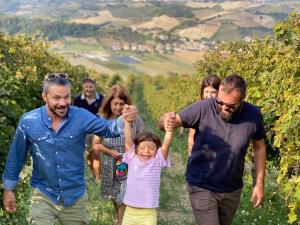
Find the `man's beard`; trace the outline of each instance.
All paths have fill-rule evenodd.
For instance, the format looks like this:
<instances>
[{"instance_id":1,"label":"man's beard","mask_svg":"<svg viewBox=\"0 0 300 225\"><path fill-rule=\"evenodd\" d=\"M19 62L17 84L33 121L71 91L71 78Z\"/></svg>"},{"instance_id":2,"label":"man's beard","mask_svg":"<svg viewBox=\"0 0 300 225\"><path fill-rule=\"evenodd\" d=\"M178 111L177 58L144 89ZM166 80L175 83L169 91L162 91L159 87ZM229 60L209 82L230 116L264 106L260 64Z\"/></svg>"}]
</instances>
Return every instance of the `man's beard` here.
<instances>
[{"instance_id":1,"label":"man's beard","mask_svg":"<svg viewBox=\"0 0 300 225\"><path fill-rule=\"evenodd\" d=\"M243 103L241 103L239 107L235 110L228 111L227 110L228 114L225 114L223 113L221 108L218 108L219 113L221 117L224 121L229 122L233 120L241 111L242 109Z\"/></svg>"},{"instance_id":2,"label":"man's beard","mask_svg":"<svg viewBox=\"0 0 300 225\"><path fill-rule=\"evenodd\" d=\"M49 111L50 111L55 115L62 118L65 117L66 113L64 113L64 115L62 115L56 112L55 110L63 109L67 108L67 111L66 112L68 111L69 105L65 107L56 108L58 107L56 107L52 108L54 107L49 107L49 104L48 107Z\"/></svg>"},{"instance_id":3,"label":"man's beard","mask_svg":"<svg viewBox=\"0 0 300 225\"><path fill-rule=\"evenodd\" d=\"M235 113L233 112L226 114L223 113L221 109L219 112L221 117L224 121L229 122L233 119Z\"/></svg>"}]
</instances>

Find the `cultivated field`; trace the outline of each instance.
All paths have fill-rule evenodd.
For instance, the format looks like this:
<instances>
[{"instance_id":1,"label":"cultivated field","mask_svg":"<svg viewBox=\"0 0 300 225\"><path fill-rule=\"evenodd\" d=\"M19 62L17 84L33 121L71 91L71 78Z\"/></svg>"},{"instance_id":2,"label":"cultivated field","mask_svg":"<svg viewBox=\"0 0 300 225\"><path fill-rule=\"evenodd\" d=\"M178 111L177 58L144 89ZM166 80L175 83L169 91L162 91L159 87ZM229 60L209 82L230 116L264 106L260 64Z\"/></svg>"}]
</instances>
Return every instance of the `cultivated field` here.
<instances>
[{"instance_id":1,"label":"cultivated field","mask_svg":"<svg viewBox=\"0 0 300 225\"><path fill-rule=\"evenodd\" d=\"M83 24L92 24L97 25L103 24L109 22L123 22L127 23L128 21L124 19L116 18L107 10L105 10L97 13L97 16L85 18L79 19L75 19L70 22L73 22Z\"/></svg>"},{"instance_id":2,"label":"cultivated field","mask_svg":"<svg viewBox=\"0 0 300 225\"><path fill-rule=\"evenodd\" d=\"M233 12L229 11L222 11L214 13L204 16L203 16L200 18L198 19L202 19L200 20L204 21L212 20L219 17L224 16L228 14L230 14Z\"/></svg>"},{"instance_id":3,"label":"cultivated field","mask_svg":"<svg viewBox=\"0 0 300 225\"><path fill-rule=\"evenodd\" d=\"M260 6L262 4L255 4L251 2L243 1L239 1L233 2L232 1L228 2L217 3L211 2L189 2L185 5L188 7L193 8L191 9L208 8L213 8L217 6L221 6L224 10L238 10L251 8Z\"/></svg>"},{"instance_id":4,"label":"cultivated field","mask_svg":"<svg viewBox=\"0 0 300 225\"><path fill-rule=\"evenodd\" d=\"M154 17L151 21L145 22L141 24L136 25L132 25L131 27L133 30L140 29L154 29L159 28L163 30L168 31L177 26L181 23L180 22L178 19L174 18L164 15L158 17Z\"/></svg>"},{"instance_id":5,"label":"cultivated field","mask_svg":"<svg viewBox=\"0 0 300 225\"><path fill-rule=\"evenodd\" d=\"M217 15L217 14L222 12L222 11L210 8L202 8L200 9L196 9L191 12L195 15L195 17L198 19L202 20L206 18L208 18L213 15Z\"/></svg>"},{"instance_id":6,"label":"cultivated field","mask_svg":"<svg viewBox=\"0 0 300 225\"><path fill-rule=\"evenodd\" d=\"M194 40L200 40L201 38L205 38L210 39L220 27L222 23L218 22L208 22L205 24L199 24L198 26L194 27L187 28L179 31L178 33L180 37L185 37Z\"/></svg>"},{"instance_id":7,"label":"cultivated field","mask_svg":"<svg viewBox=\"0 0 300 225\"><path fill-rule=\"evenodd\" d=\"M271 28L274 26L275 22L273 18L269 16L263 15L265 16L255 15L250 13L244 12L241 12L237 13L232 13L215 18L213 21L218 21L222 23L231 23L237 26L238 27L257 27L262 26L267 28Z\"/></svg>"},{"instance_id":8,"label":"cultivated field","mask_svg":"<svg viewBox=\"0 0 300 225\"><path fill-rule=\"evenodd\" d=\"M160 55L156 54L144 54L144 55L125 52L119 53L106 50L102 46L95 38L84 38L86 39L73 38L67 37L63 42L54 42L51 48L54 52L58 52L65 56L72 65L83 65L88 68L96 71L99 73L111 75L118 74L122 76L127 76L132 74L147 75L159 75L157 74L166 75L171 73L184 74L193 74L195 69L192 64L201 56L201 52L177 52L173 54ZM136 58L141 62L136 64L129 64L115 59L121 55L137 57Z\"/></svg>"},{"instance_id":9,"label":"cultivated field","mask_svg":"<svg viewBox=\"0 0 300 225\"><path fill-rule=\"evenodd\" d=\"M87 68L97 71L98 73L112 75L116 73L116 72L106 67L102 66L98 63L91 60L85 57L74 57L73 55L67 54L63 56L73 65L81 65L86 67Z\"/></svg>"},{"instance_id":10,"label":"cultivated field","mask_svg":"<svg viewBox=\"0 0 300 225\"><path fill-rule=\"evenodd\" d=\"M193 65L190 63L185 62L178 58L174 57L171 55L150 55L142 58L143 62L144 63L140 64L134 65L134 68L138 71L142 72L142 73L155 76L156 75L167 75L171 73L184 74L192 74L194 71Z\"/></svg>"},{"instance_id":11,"label":"cultivated field","mask_svg":"<svg viewBox=\"0 0 300 225\"><path fill-rule=\"evenodd\" d=\"M176 52L172 55L168 57L173 58L177 60L182 61L189 64L193 64L198 60L200 60L203 56L205 52L188 51L185 51L181 52Z\"/></svg>"}]
</instances>

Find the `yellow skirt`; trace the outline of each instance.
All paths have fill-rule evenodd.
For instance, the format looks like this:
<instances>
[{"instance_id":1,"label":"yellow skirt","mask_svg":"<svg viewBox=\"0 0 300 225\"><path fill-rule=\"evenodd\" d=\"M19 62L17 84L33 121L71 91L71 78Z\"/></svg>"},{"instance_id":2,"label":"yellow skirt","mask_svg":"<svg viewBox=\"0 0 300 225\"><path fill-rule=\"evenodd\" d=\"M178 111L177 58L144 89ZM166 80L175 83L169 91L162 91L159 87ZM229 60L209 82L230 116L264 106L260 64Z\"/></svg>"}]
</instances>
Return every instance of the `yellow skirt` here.
<instances>
[{"instance_id":1,"label":"yellow skirt","mask_svg":"<svg viewBox=\"0 0 300 225\"><path fill-rule=\"evenodd\" d=\"M136 208L128 206L127 205L125 211L124 216L122 221L122 225L156 225L157 223L157 209L155 208L149 208L151 209L145 208Z\"/></svg>"}]
</instances>

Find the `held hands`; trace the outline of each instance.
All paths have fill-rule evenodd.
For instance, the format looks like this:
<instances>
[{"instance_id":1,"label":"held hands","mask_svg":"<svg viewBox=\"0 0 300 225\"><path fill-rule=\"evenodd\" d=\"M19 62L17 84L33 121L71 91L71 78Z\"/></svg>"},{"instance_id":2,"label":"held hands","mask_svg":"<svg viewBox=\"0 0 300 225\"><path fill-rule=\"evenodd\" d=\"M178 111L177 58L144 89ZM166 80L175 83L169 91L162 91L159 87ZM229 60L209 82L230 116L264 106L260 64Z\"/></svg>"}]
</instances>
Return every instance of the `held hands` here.
<instances>
[{"instance_id":1,"label":"held hands","mask_svg":"<svg viewBox=\"0 0 300 225\"><path fill-rule=\"evenodd\" d=\"M14 192L10 190L6 190L4 191L3 200L4 206L6 210L6 211L11 213L16 212L16 202Z\"/></svg>"},{"instance_id":2,"label":"held hands","mask_svg":"<svg viewBox=\"0 0 300 225\"><path fill-rule=\"evenodd\" d=\"M116 150L111 150L111 156L115 159L117 160L122 158L122 157L118 151Z\"/></svg>"},{"instance_id":3,"label":"held hands","mask_svg":"<svg viewBox=\"0 0 300 225\"><path fill-rule=\"evenodd\" d=\"M254 208L258 208L263 202L264 192L264 186L259 184L256 184L253 190L252 196L251 199L252 203Z\"/></svg>"},{"instance_id":4,"label":"held hands","mask_svg":"<svg viewBox=\"0 0 300 225\"><path fill-rule=\"evenodd\" d=\"M165 131L173 131L174 127L175 129L176 113L174 112L169 112L165 114L164 117L164 127Z\"/></svg>"},{"instance_id":5,"label":"held hands","mask_svg":"<svg viewBox=\"0 0 300 225\"><path fill-rule=\"evenodd\" d=\"M125 120L129 122L132 122L136 120L138 115L138 111L136 107L137 106L132 105L129 105L125 104L122 111L122 114Z\"/></svg>"}]
</instances>

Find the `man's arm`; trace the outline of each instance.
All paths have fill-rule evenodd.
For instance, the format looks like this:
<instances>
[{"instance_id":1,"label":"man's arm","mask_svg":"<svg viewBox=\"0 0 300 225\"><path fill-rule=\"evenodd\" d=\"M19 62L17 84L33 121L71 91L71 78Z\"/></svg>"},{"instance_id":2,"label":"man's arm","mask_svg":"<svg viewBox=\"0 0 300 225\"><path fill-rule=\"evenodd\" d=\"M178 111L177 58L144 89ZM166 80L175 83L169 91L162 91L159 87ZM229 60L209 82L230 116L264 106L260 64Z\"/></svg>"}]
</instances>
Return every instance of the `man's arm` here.
<instances>
[{"instance_id":1,"label":"man's arm","mask_svg":"<svg viewBox=\"0 0 300 225\"><path fill-rule=\"evenodd\" d=\"M182 126L182 121L178 114L174 112L167 112L169 113L165 113L165 115L161 117L158 123L158 126L160 130L164 131L165 129L165 127L169 129L173 129Z\"/></svg>"},{"instance_id":2,"label":"man's arm","mask_svg":"<svg viewBox=\"0 0 300 225\"><path fill-rule=\"evenodd\" d=\"M102 137L95 135L93 137L92 147L93 145L93 150L98 153L102 152L106 154L111 156L116 159L120 159L121 157L120 153L117 150L111 149L102 144Z\"/></svg>"},{"instance_id":3,"label":"man's arm","mask_svg":"<svg viewBox=\"0 0 300 225\"><path fill-rule=\"evenodd\" d=\"M3 201L5 209L9 212L16 212L16 203L15 196L13 191L17 184L19 179L19 175L24 164L26 160L28 152L28 140L24 131L19 123L12 143L8 154L3 175L3 184L4 190Z\"/></svg>"},{"instance_id":4,"label":"man's arm","mask_svg":"<svg viewBox=\"0 0 300 225\"><path fill-rule=\"evenodd\" d=\"M192 150L192 148L194 144L194 138L196 131L195 129L191 128L189 129L188 138L188 156L191 156Z\"/></svg>"},{"instance_id":5,"label":"man's arm","mask_svg":"<svg viewBox=\"0 0 300 225\"><path fill-rule=\"evenodd\" d=\"M257 208L258 207L262 204L264 195L264 182L265 174L266 154L266 148L264 139L259 139L261 140L253 140L253 145L254 159L256 175L256 180L255 187L254 187L251 200L253 204L253 207Z\"/></svg>"}]
</instances>

